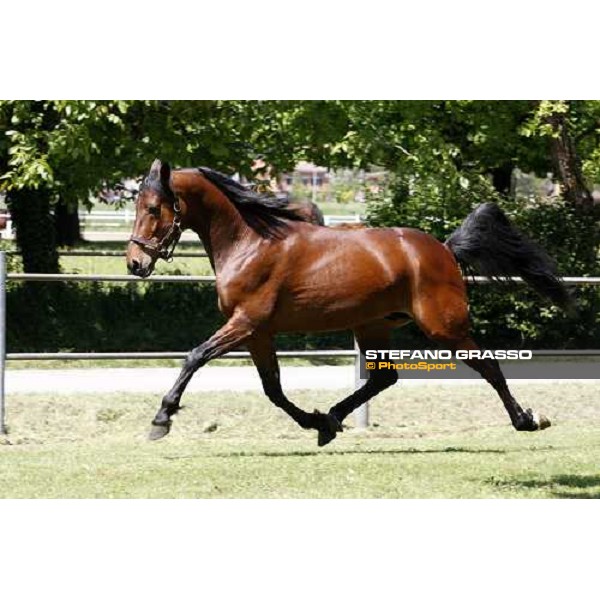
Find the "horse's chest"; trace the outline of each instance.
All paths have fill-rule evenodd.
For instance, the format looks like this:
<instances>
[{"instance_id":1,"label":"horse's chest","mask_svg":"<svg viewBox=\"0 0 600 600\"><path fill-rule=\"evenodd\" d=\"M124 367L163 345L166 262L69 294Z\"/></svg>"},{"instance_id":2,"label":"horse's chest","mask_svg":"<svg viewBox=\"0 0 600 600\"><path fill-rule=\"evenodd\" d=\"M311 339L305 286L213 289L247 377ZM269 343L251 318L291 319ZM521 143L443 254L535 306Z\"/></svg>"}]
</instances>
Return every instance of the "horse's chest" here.
<instances>
[{"instance_id":1,"label":"horse's chest","mask_svg":"<svg viewBox=\"0 0 600 600\"><path fill-rule=\"evenodd\" d=\"M273 296L276 285L272 273L265 269L245 269L237 272L229 272L217 276L216 287L219 309L227 318L235 311L236 307L243 305L270 304L269 299Z\"/></svg>"}]
</instances>

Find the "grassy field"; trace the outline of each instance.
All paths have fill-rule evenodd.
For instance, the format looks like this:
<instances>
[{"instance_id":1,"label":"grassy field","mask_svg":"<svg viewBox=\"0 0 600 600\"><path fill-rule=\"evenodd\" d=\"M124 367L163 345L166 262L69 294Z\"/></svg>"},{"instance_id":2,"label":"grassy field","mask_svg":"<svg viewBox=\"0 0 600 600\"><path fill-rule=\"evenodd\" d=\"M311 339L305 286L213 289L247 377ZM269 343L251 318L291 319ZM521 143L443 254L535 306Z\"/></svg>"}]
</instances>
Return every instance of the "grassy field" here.
<instances>
[{"instance_id":1,"label":"grassy field","mask_svg":"<svg viewBox=\"0 0 600 600\"><path fill-rule=\"evenodd\" d=\"M125 242L95 242L84 244L75 250L98 251L114 251L122 253L122 256L98 256L94 257L82 256L60 256L60 262L61 270L65 273L108 274L127 274L125 255L127 246ZM214 275L209 260L203 257L175 257L171 264L161 260L156 262L155 274L159 275L174 274L205 275ZM178 252L199 252L203 250L201 244L197 243L179 243Z\"/></svg>"},{"instance_id":2,"label":"grassy field","mask_svg":"<svg viewBox=\"0 0 600 600\"><path fill-rule=\"evenodd\" d=\"M59 260L62 273L101 274L127 274L127 270L125 258L126 242L88 242L80 245L73 250L96 251L115 251L121 253L121 256L68 256L62 255ZM158 275L172 274L214 275L207 257L179 257L175 256L173 262L158 261L154 273ZM198 243L188 243L179 243L178 252L202 252L202 246ZM11 257L12 265L11 271L18 272L23 271L20 256ZM4 247L8 250L15 250L14 243L7 243ZM71 249L63 248L60 251L68 253Z\"/></svg>"},{"instance_id":3,"label":"grassy field","mask_svg":"<svg viewBox=\"0 0 600 600\"><path fill-rule=\"evenodd\" d=\"M318 449L314 432L301 431L259 393L189 395L169 437L153 444L145 440L149 421L155 411L159 396L110 395L106 396L12 396L8 398L9 435L0 442L0 493L1 497L64 498L158 497L188 498L600 498L600 404L595 383L550 385L515 385L517 398L552 417L553 428L534 434L513 432L495 394L485 386L437 386L391 390L381 395L371 408L372 427L365 431L349 428L326 448ZM304 408L326 408L340 397L333 392L296 392L290 396Z\"/></svg>"},{"instance_id":4,"label":"grassy field","mask_svg":"<svg viewBox=\"0 0 600 600\"><path fill-rule=\"evenodd\" d=\"M61 271L65 273L100 274L111 274L122 275L127 274L127 269L124 250L122 257L85 257L60 256ZM214 275L208 258L200 257L177 257L170 263L161 260L157 262L154 271L154 275L184 274L189 275ZM198 247L193 251L199 251Z\"/></svg>"}]
</instances>

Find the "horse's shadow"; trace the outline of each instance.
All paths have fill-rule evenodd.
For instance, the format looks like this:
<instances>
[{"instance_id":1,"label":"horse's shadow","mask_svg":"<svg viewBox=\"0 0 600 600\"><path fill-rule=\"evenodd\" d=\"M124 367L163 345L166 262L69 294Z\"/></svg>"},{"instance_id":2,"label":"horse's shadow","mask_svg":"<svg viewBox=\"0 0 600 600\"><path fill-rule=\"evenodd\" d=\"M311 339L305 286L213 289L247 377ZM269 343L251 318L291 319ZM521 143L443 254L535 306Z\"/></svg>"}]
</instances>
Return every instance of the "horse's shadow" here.
<instances>
[{"instance_id":1,"label":"horse's shadow","mask_svg":"<svg viewBox=\"0 0 600 600\"><path fill-rule=\"evenodd\" d=\"M507 484L519 486L525 488L548 489L551 495L556 498L575 499L600 499L600 475L585 475L565 474L554 476L548 479L536 479L516 480L506 481ZM589 488L597 488L592 490Z\"/></svg>"},{"instance_id":2,"label":"horse's shadow","mask_svg":"<svg viewBox=\"0 0 600 600\"><path fill-rule=\"evenodd\" d=\"M278 458L319 456L374 455L410 455L433 454L454 453L477 454L506 454L507 450L497 449L477 449L461 447L447 447L438 449L418 449L414 448L400 449L357 449L335 450L301 450L279 451L245 451L222 453L215 454L214 456L220 458L236 458L255 457Z\"/></svg>"}]
</instances>

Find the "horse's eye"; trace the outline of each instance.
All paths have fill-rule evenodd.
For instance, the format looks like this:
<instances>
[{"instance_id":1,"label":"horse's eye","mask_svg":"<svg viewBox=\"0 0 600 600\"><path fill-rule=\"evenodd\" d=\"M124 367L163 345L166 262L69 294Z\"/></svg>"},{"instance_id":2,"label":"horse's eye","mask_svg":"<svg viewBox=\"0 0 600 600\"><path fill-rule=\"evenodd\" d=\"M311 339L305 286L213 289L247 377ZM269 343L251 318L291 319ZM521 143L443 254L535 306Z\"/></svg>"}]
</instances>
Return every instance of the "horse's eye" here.
<instances>
[{"instance_id":1,"label":"horse's eye","mask_svg":"<svg viewBox=\"0 0 600 600\"><path fill-rule=\"evenodd\" d=\"M155 217L160 217L161 211L160 206L149 206L148 209L149 214Z\"/></svg>"}]
</instances>

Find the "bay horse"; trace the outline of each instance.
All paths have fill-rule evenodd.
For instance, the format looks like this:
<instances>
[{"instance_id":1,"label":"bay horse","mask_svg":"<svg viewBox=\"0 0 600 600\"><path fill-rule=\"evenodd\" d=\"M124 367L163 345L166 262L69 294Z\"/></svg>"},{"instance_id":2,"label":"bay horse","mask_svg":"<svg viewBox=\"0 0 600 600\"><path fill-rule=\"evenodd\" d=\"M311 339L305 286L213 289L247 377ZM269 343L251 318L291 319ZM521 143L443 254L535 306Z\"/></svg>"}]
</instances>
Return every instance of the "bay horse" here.
<instances>
[{"instance_id":1,"label":"bay horse","mask_svg":"<svg viewBox=\"0 0 600 600\"><path fill-rule=\"evenodd\" d=\"M245 344L258 371L266 396L304 429L317 429L320 447L334 440L348 414L398 380L396 371L373 371L364 385L323 413L305 411L288 400L282 389L273 336L278 333L352 329L362 354L371 349L390 350L390 331L413 320L429 338L452 350L478 350L469 332L468 304L463 270L475 269L482 275L498 278L520 276L544 297L565 308L571 300L547 254L517 230L494 203L485 203L476 208L444 244L420 230L402 227L338 229L313 225L284 201L248 190L228 177L206 167L173 170L157 158L152 165L137 198L136 218L127 250L128 272L141 277L149 277L158 258L169 258L184 228L198 233L215 273L219 308L228 321L208 339L190 351L175 382L163 399L153 420L149 439L159 439L169 433L173 415L179 410L181 396L194 373L206 363ZM516 431L536 431L550 426L550 420L528 409L524 410L511 394L496 360L474 359L464 361L493 386L500 398Z\"/></svg>"}]
</instances>

